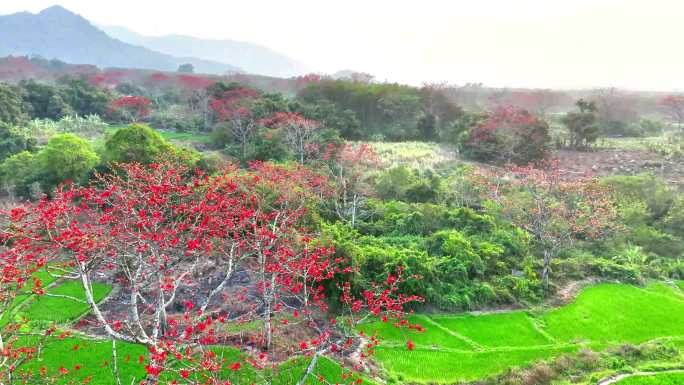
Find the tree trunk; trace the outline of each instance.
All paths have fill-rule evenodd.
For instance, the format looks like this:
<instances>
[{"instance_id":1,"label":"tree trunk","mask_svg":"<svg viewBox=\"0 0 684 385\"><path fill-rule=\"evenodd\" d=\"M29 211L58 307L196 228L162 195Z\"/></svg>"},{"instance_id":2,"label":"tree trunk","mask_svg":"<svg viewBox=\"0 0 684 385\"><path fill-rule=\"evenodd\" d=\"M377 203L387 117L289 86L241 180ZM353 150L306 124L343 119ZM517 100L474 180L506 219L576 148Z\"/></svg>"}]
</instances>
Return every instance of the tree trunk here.
<instances>
[{"instance_id":1,"label":"tree trunk","mask_svg":"<svg viewBox=\"0 0 684 385\"><path fill-rule=\"evenodd\" d=\"M543 268L541 278L543 282L545 288L548 288L549 284L550 265L552 257L552 254L550 250L546 249L544 251Z\"/></svg>"}]
</instances>

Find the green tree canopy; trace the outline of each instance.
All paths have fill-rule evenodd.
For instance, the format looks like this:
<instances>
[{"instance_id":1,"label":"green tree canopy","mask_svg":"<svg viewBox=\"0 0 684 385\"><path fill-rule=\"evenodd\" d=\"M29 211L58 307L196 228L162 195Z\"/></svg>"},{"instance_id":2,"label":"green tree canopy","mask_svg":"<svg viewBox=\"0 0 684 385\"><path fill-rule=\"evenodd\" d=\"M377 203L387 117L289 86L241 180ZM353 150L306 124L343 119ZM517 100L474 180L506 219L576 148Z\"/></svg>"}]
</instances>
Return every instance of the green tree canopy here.
<instances>
[{"instance_id":1,"label":"green tree canopy","mask_svg":"<svg viewBox=\"0 0 684 385\"><path fill-rule=\"evenodd\" d=\"M597 140L600 134L600 127L598 123L597 112L597 108L595 102L589 102L583 99L579 99L576 104L578 110L575 112L570 112L564 116L562 121L569 131L570 137L570 145L575 148L587 147Z\"/></svg>"},{"instance_id":2,"label":"green tree canopy","mask_svg":"<svg viewBox=\"0 0 684 385\"><path fill-rule=\"evenodd\" d=\"M0 122L0 161L2 161L10 156L25 150L31 151L34 147L37 141L29 135L18 128L6 123Z\"/></svg>"},{"instance_id":3,"label":"green tree canopy","mask_svg":"<svg viewBox=\"0 0 684 385\"><path fill-rule=\"evenodd\" d=\"M34 118L49 119L56 120L64 116L74 114L74 112L69 104L64 100L63 89L57 86L39 83L32 80L27 81L22 81L20 85L24 92L24 99L28 106L30 116Z\"/></svg>"},{"instance_id":4,"label":"green tree canopy","mask_svg":"<svg viewBox=\"0 0 684 385\"><path fill-rule=\"evenodd\" d=\"M119 130L105 142L105 158L107 162L138 162L144 164L150 163L156 160L164 154L173 154L176 152L174 147L169 143L157 132L145 125L135 124Z\"/></svg>"},{"instance_id":5,"label":"green tree canopy","mask_svg":"<svg viewBox=\"0 0 684 385\"><path fill-rule=\"evenodd\" d=\"M72 109L77 115L85 116L93 114L103 116L107 113L107 109L110 102L114 97L112 93L106 89L93 86L84 79L71 77L65 77L59 80L59 84L62 88L62 98Z\"/></svg>"},{"instance_id":6,"label":"green tree canopy","mask_svg":"<svg viewBox=\"0 0 684 385\"><path fill-rule=\"evenodd\" d=\"M27 116L26 106L23 100L22 94L23 96L22 90L18 87L3 83L0 83L0 122L16 125L21 123L27 119L28 115Z\"/></svg>"},{"instance_id":7,"label":"green tree canopy","mask_svg":"<svg viewBox=\"0 0 684 385\"><path fill-rule=\"evenodd\" d=\"M85 140L80 137L73 134L61 134L51 138L46 146L36 155L36 161L38 180L43 187L44 191L48 191L60 183L69 180L76 182L80 182L96 167L100 160L98 155L94 152L91 145Z\"/></svg>"}]
</instances>

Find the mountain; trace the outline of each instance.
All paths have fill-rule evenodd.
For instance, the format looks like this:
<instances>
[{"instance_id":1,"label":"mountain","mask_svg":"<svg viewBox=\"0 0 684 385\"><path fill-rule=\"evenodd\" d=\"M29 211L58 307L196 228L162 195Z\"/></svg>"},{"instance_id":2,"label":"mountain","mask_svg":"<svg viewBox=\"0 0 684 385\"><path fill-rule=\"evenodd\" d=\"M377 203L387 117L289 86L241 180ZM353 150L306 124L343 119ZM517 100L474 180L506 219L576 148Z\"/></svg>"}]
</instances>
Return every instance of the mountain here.
<instances>
[{"instance_id":1,"label":"mountain","mask_svg":"<svg viewBox=\"0 0 684 385\"><path fill-rule=\"evenodd\" d=\"M263 46L251 43L231 40L222 40L202 39L194 37L179 35L169 35L157 37L144 36L135 32L122 27L114 27L100 26L100 28L112 37L128 43L146 47L155 51L171 55L178 55L198 57L202 59L234 64L250 73L284 78L301 75L311 72L309 68L293 59Z\"/></svg>"},{"instance_id":2,"label":"mountain","mask_svg":"<svg viewBox=\"0 0 684 385\"><path fill-rule=\"evenodd\" d=\"M60 6L54 6L35 14L24 12L8 15L0 16L0 56L38 55L50 59L55 58L70 63L92 64L103 67L140 68L174 72L180 64L192 63L198 73L223 74L229 72L238 72L242 70L235 66L215 61L195 58L185 55L178 57L154 51L148 48L126 43L111 37L84 18Z\"/></svg>"}]
</instances>

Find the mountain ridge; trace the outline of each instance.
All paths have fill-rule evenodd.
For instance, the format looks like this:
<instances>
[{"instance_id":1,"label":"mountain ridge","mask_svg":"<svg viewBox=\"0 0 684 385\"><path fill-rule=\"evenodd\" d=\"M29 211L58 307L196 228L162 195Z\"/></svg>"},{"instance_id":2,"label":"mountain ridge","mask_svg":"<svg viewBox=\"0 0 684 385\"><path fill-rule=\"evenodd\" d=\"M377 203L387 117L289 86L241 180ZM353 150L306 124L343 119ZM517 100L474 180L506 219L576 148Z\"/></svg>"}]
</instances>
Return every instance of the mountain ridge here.
<instances>
[{"instance_id":1,"label":"mountain ridge","mask_svg":"<svg viewBox=\"0 0 684 385\"><path fill-rule=\"evenodd\" d=\"M180 64L191 63L200 73L219 74L243 72L242 68L229 64L196 58L191 55L174 56L154 51L148 48L127 43L111 37L83 17L61 6L57 5L44 9L38 13L22 12L5 15L0 15L0 48L0 56L38 55L49 59L53 58L76 64L92 64L102 68L115 67L136 68L166 71L175 71Z\"/></svg>"},{"instance_id":2,"label":"mountain ridge","mask_svg":"<svg viewBox=\"0 0 684 385\"><path fill-rule=\"evenodd\" d=\"M307 66L291 58L268 47L260 44L229 39L208 39L179 34L171 34L160 36L147 36L121 26L100 26L101 29L110 36L130 44L139 45L163 53L176 56L182 53L198 58L220 62L229 62L251 73L284 78L303 75L312 71Z\"/></svg>"}]
</instances>

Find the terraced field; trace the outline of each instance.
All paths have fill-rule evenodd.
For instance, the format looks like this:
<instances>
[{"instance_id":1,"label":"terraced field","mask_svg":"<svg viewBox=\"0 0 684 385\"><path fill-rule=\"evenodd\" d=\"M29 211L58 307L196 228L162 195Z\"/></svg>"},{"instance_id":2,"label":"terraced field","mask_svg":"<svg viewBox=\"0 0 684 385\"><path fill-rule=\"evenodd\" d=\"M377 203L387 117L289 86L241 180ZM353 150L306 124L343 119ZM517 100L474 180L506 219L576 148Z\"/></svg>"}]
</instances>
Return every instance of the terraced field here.
<instances>
[{"instance_id":1,"label":"terraced field","mask_svg":"<svg viewBox=\"0 0 684 385\"><path fill-rule=\"evenodd\" d=\"M384 340L382 346L377 349L375 359L395 380L422 383L449 383L472 380L500 373L510 367L526 365L536 360L550 358L566 352L572 352L584 347L599 349L622 343L640 343L659 338L684 336L684 298L679 288L657 282L645 288L615 284L603 284L585 289L572 304L534 316L521 311L480 315L415 315L411 321L423 325L427 330L422 332L399 330L388 324L376 323L364 325L363 332L376 333ZM405 346L409 339L416 345L411 352Z\"/></svg>"},{"instance_id":2,"label":"terraced field","mask_svg":"<svg viewBox=\"0 0 684 385\"><path fill-rule=\"evenodd\" d=\"M383 340L383 345L377 348L375 358L392 379L402 382L429 383L449 383L474 380L493 375L512 367L526 365L534 361L576 351L584 346L599 349L624 342L639 343L659 338L684 336L684 295L678 287L657 283L644 288L615 284L603 284L585 289L572 304L535 316L523 311L477 315L414 315L410 321L425 326L426 332L408 331L378 322L364 325L363 332L378 333ZM56 373L62 366L71 372L63 381L83 381L89 377L103 384L112 383L109 362L111 355L111 343L77 335L64 338L53 338L47 341L40 359L30 364L38 367L46 367L49 373ZM13 317L29 315L33 322L55 322L66 330L89 309L84 303L67 298L47 296L30 296L17 301ZM144 366L138 363L137 358L146 353L143 346L119 343L119 369L125 380L140 379L144 374ZM632 377L621 380L618 384L684 384L684 375L673 373L654 376ZM48 287L47 293L84 299L78 282L58 282ZM340 376L340 366L331 361L324 361L318 369L330 379ZM293 370L282 372L294 377L306 364L305 359L296 359L288 364ZM98 300L104 299L111 289L105 285L96 285L95 292ZM257 374L247 371L229 374L252 382ZM416 345L411 352L405 346L409 339ZM286 384L290 381L283 376L275 382ZM47 283L50 277L42 277Z\"/></svg>"},{"instance_id":3,"label":"terraced field","mask_svg":"<svg viewBox=\"0 0 684 385\"><path fill-rule=\"evenodd\" d=\"M74 323L89 311L80 282L76 281L59 282L42 271L34 275L41 280L47 289L45 295L37 296L27 292L17 298L12 305L11 316L17 319L31 319L29 327L39 325L54 324L58 326L58 331L45 341L38 358L25 364L23 368L32 372L37 372L44 367L47 375L58 379L57 384L87 383L102 385L116 384L112 376L112 349L110 341L86 336L73 329ZM139 345L121 342L117 342L118 368L123 384L136 383L144 377L146 361L141 362L138 358L147 356L146 347ZM297 357L282 366L272 383L276 385L287 385L295 383L296 379L300 378L308 364L308 358ZM342 369L338 364L323 357L318 364L316 374L332 380L341 381ZM239 371L226 370L225 377L235 383L256 383L257 375L254 369L244 364ZM110 293L111 287L107 285L94 283L93 288L95 300L100 302ZM34 346L40 337L22 337L19 345ZM242 353L226 347L221 353L228 360ZM310 385L319 384L313 375L306 384ZM8 322L4 318L0 323L0 327Z\"/></svg>"},{"instance_id":4,"label":"terraced field","mask_svg":"<svg viewBox=\"0 0 684 385\"><path fill-rule=\"evenodd\" d=\"M663 373L661 374L632 376L616 382L617 385L684 385L684 373Z\"/></svg>"}]
</instances>

